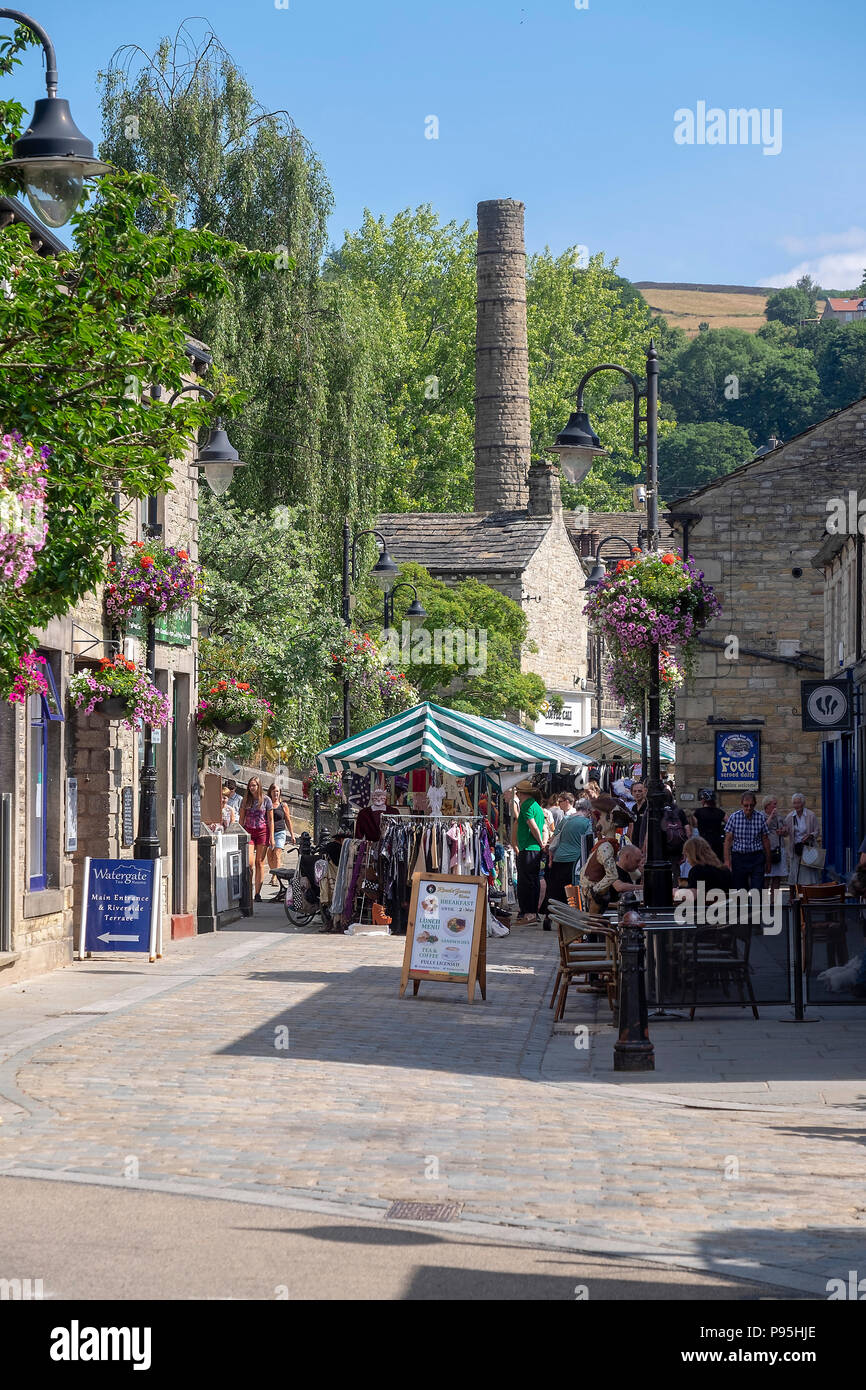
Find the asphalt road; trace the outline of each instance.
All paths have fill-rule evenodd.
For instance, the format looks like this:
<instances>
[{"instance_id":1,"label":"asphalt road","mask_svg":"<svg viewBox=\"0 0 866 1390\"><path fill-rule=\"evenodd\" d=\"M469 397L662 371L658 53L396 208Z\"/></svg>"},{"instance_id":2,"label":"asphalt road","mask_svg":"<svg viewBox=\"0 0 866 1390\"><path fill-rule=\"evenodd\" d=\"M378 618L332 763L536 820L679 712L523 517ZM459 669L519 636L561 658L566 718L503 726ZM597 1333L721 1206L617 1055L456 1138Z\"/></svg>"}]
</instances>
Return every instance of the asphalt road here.
<instances>
[{"instance_id":1,"label":"asphalt road","mask_svg":"<svg viewBox=\"0 0 866 1390\"><path fill-rule=\"evenodd\" d=\"M390 1222L376 1223L236 1202L66 1182L0 1177L0 1279L42 1279L44 1298L64 1300L472 1300L679 1300L734 1301L798 1297L790 1291L616 1258L451 1235Z\"/></svg>"}]
</instances>

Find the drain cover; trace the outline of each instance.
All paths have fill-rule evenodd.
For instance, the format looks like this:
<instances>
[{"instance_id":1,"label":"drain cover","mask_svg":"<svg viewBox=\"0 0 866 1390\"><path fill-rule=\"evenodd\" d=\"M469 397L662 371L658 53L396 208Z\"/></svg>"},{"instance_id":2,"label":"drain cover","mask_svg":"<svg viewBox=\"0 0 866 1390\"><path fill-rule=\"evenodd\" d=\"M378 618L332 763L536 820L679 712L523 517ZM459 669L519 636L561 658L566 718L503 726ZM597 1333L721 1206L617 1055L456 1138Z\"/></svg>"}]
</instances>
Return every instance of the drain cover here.
<instances>
[{"instance_id":1,"label":"drain cover","mask_svg":"<svg viewBox=\"0 0 866 1390\"><path fill-rule=\"evenodd\" d=\"M424 1221L447 1222L456 1218L462 1209L462 1203L430 1203L414 1201L394 1201L386 1214L386 1219Z\"/></svg>"}]
</instances>

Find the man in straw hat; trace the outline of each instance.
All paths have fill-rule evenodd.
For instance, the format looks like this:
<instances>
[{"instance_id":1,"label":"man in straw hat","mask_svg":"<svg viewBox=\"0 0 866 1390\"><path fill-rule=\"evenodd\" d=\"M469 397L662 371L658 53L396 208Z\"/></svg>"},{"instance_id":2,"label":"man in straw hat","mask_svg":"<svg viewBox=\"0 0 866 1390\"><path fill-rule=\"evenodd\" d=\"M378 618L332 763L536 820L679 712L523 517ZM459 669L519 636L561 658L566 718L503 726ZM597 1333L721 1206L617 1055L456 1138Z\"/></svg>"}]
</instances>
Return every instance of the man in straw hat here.
<instances>
[{"instance_id":1,"label":"man in straw hat","mask_svg":"<svg viewBox=\"0 0 866 1390\"><path fill-rule=\"evenodd\" d=\"M544 813L538 801L532 781L527 777L518 782L514 788L516 795L513 809L512 826L512 845L517 851L517 896L520 914L515 921L515 925L527 925L537 921L540 885L539 881L545 825Z\"/></svg>"},{"instance_id":2,"label":"man in straw hat","mask_svg":"<svg viewBox=\"0 0 866 1390\"><path fill-rule=\"evenodd\" d=\"M619 831L632 823L633 817L617 798L603 793L592 800L591 807L598 837L580 876L580 886L585 896L587 908L591 913L602 914L619 893L631 891L638 876L638 870L643 856L640 850L632 844L619 845Z\"/></svg>"}]
</instances>

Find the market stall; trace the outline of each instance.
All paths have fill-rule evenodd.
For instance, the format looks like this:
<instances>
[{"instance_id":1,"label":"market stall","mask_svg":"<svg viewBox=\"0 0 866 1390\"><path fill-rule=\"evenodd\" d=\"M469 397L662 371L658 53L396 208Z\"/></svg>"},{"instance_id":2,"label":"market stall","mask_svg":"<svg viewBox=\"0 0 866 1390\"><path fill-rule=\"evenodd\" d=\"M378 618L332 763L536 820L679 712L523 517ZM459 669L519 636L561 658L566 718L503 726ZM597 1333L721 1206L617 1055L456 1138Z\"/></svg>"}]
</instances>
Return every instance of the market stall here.
<instances>
[{"instance_id":1,"label":"market stall","mask_svg":"<svg viewBox=\"0 0 866 1390\"><path fill-rule=\"evenodd\" d=\"M641 759L641 740L619 729L600 728L576 741L571 751L579 753L588 759L591 765L586 771L587 781L591 778L597 781L603 790L610 791L614 782L623 777L639 774ZM660 757L663 775L668 771L672 771L675 760L675 749L672 740L660 738Z\"/></svg>"},{"instance_id":2,"label":"market stall","mask_svg":"<svg viewBox=\"0 0 866 1390\"><path fill-rule=\"evenodd\" d=\"M343 775L343 793L355 813L354 833L347 841L337 871L337 885L347 894L340 911L355 910L359 882L390 919L392 932L403 932L413 873L438 871L456 875L482 875L497 892L507 894L513 877L510 846L503 843L496 829L507 821L501 801L495 814L491 803L520 776L573 770L586 761L584 755L544 740L508 721L491 720L425 702L390 718L323 751L316 760L321 773Z\"/></svg>"}]
</instances>

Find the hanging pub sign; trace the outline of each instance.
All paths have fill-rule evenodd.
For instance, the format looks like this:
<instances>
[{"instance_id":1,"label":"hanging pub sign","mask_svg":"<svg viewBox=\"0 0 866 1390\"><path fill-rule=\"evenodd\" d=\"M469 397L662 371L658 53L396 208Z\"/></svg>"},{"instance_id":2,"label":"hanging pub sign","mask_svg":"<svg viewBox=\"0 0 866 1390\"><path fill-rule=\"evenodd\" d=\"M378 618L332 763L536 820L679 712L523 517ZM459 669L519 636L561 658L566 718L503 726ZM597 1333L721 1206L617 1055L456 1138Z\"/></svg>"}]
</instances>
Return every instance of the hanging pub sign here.
<instances>
[{"instance_id":1,"label":"hanging pub sign","mask_svg":"<svg viewBox=\"0 0 866 1390\"><path fill-rule=\"evenodd\" d=\"M801 685L801 710L802 730L812 732L850 732L853 728L853 705L851 684L846 680L802 680Z\"/></svg>"},{"instance_id":2,"label":"hanging pub sign","mask_svg":"<svg viewBox=\"0 0 866 1390\"><path fill-rule=\"evenodd\" d=\"M161 931L161 861L146 859L97 859L88 857L85 861L78 958L103 953L147 953L151 962L162 954Z\"/></svg>"},{"instance_id":3,"label":"hanging pub sign","mask_svg":"<svg viewBox=\"0 0 866 1390\"><path fill-rule=\"evenodd\" d=\"M760 732L749 730L717 730L715 734L715 786L717 791L758 791L760 784Z\"/></svg>"},{"instance_id":4,"label":"hanging pub sign","mask_svg":"<svg viewBox=\"0 0 866 1390\"><path fill-rule=\"evenodd\" d=\"M486 1000L486 877L414 873L413 878L400 990L400 998L404 995L409 979L413 981L413 994L417 995L422 979L466 984L469 1002L474 1001L476 982L480 987L482 998Z\"/></svg>"}]
</instances>

